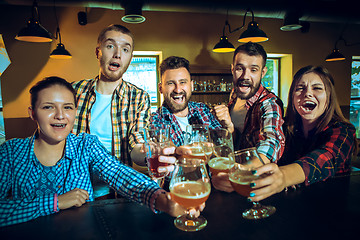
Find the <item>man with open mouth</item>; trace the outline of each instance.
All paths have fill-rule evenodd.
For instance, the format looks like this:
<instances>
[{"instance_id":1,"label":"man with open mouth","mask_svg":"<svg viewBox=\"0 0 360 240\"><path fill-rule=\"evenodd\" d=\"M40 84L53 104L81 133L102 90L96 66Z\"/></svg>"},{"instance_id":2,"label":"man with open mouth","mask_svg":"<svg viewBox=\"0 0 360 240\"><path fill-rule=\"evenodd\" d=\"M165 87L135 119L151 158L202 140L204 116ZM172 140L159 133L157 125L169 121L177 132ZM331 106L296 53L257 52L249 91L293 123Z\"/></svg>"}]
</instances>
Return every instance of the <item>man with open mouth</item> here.
<instances>
[{"instance_id":1,"label":"man with open mouth","mask_svg":"<svg viewBox=\"0 0 360 240\"><path fill-rule=\"evenodd\" d=\"M77 134L81 132L85 132L97 135L102 144L115 156L125 164L132 166L130 153L135 145L137 132L146 125L150 117L150 98L148 93L123 79L123 75L130 64L133 55L134 45L134 41L133 34L125 26L113 24L103 29L98 36L97 46L95 52L100 65L99 75L93 79L77 81L73 83L77 95L78 107L73 133Z\"/></svg>"},{"instance_id":2,"label":"man with open mouth","mask_svg":"<svg viewBox=\"0 0 360 240\"><path fill-rule=\"evenodd\" d=\"M265 163L276 162L280 159L284 150L285 142L284 134L282 129L283 119L283 106L282 102L276 95L269 91L261 84L261 80L265 75L267 71L266 64L267 55L264 49L260 44L249 42L240 46L235 50L231 67L234 88L230 96L230 100L228 106L217 107L220 108L228 107L231 119L235 129L234 134L234 149L238 150L252 147L256 147L259 154ZM213 185L217 188L229 192L233 190L228 180L228 175L223 173L212 178ZM215 112L217 115L217 108Z\"/></svg>"},{"instance_id":3,"label":"man with open mouth","mask_svg":"<svg viewBox=\"0 0 360 240\"><path fill-rule=\"evenodd\" d=\"M184 145L184 135L183 133L186 129L186 125L199 124L209 125L210 130L223 127L211 112L209 107L203 103L190 101L193 89L193 82L190 75L190 70L189 61L185 58L174 56L170 56L161 63L160 68L161 81L158 86L159 88L159 92L163 95L164 99L162 106L158 108L157 112L151 117L151 123L155 124L160 123L171 125L170 133L173 142L176 146L180 146Z\"/></svg>"}]
</instances>

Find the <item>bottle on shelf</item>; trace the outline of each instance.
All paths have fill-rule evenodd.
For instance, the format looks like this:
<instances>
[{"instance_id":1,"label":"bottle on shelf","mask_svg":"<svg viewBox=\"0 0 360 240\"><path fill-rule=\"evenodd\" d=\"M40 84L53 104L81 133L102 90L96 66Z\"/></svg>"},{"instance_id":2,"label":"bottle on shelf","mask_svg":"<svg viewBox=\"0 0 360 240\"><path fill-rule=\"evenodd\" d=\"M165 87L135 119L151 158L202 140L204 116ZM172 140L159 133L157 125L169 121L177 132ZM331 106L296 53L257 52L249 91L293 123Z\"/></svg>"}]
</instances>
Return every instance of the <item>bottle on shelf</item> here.
<instances>
[{"instance_id":1,"label":"bottle on shelf","mask_svg":"<svg viewBox=\"0 0 360 240\"><path fill-rule=\"evenodd\" d=\"M227 84L227 91L230 91L228 92L232 91L233 85L233 84L234 83L230 82L228 83Z\"/></svg>"},{"instance_id":2,"label":"bottle on shelf","mask_svg":"<svg viewBox=\"0 0 360 240\"><path fill-rule=\"evenodd\" d=\"M226 91L227 90L226 83L225 84L223 77L220 82L220 87L221 91Z\"/></svg>"},{"instance_id":3,"label":"bottle on shelf","mask_svg":"<svg viewBox=\"0 0 360 240\"><path fill-rule=\"evenodd\" d=\"M198 86L199 88L197 81L195 80L193 80L194 91L198 91Z\"/></svg>"},{"instance_id":4,"label":"bottle on shelf","mask_svg":"<svg viewBox=\"0 0 360 240\"><path fill-rule=\"evenodd\" d=\"M203 85L203 92L206 92L208 90L208 86L206 80L204 80Z\"/></svg>"},{"instance_id":5,"label":"bottle on shelf","mask_svg":"<svg viewBox=\"0 0 360 240\"><path fill-rule=\"evenodd\" d=\"M204 87L202 82L200 80L200 84L198 86L198 91L203 91Z\"/></svg>"}]
</instances>

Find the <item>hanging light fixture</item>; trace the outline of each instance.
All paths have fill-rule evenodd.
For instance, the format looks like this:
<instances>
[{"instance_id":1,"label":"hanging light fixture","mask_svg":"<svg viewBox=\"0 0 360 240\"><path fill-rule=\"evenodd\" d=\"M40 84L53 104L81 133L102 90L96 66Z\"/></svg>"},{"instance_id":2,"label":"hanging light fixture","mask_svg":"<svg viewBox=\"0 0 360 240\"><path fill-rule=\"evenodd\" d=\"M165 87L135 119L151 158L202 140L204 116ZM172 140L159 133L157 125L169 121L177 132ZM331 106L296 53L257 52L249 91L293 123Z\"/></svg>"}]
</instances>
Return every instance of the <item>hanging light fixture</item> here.
<instances>
[{"instance_id":1,"label":"hanging light fixture","mask_svg":"<svg viewBox=\"0 0 360 240\"><path fill-rule=\"evenodd\" d=\"M15 38L16 39L21 41L34 42L52 42L52 40L51 33L44 28L40 23L40 19L39 15L38 6L36 0L33 2L32 11L32 18L27 21L27 26L19 31L19 32Z\"/></svg>"},{"instance_id":2,"label":"hanging light fixture","mask_svg":"<svg viewBox=\"0 0 360 240\"><path fill-rule=\"evenodd\" d=\"M237 29L243 28L245 26L245 22L246 16L248 12L251 12L252 16L252 20L248 25L248 29L241 34L238 40L238 41L243 43L250 42L263 42L268 40L269 39L265 33L265 32L260 29L259 28L258 23L254 21L254 15L253 11L249 8L244 15L243 24L240 28ZM238 29L234 30L235 31Z\"/></svg>"},{"instance_id":3,"label":"hanging light fixture","mask_svg":"<svg viewBox=\"0 0 360 240\"><path fill-rule=\"evenodd\" d=\"M227 37L224 35L220 37L220 42L215 45L212 51L218 53L224 53L233 52L235 51L235 47L229 42Z\"/></svg>"},{"instance_id":4,"label":"hanging light fixture","mask_svg":"<svg viewBox=\"0 0 360 240\"><path fill-rule=\"evenodd\" d=\"M258 23L254 21L251 21L248 25L248 29L241 34L239 39L238 40L238 41L243 43L250 42L263 42L268 40L269 39L264 31L263 31L258 27ZM253 17L254 19L254 16Z\"/></svg>"},{"instance_id":5,"label":"hanging light fixture","mask_svg":"<svg viewBox=\"0 0 360 240\"><path fill-rule=\"evenodd\" d=\"M217 43L214 47L212 51L218 53L224 53L233 52L235 51L235 47L229 42L227 37L225 34L225 27L228 26L229 26L230 29L230 26L227 19L226 18L225 24L223 28L223 34L220 38L220 42ZM228 15L227 13L227 17L228 19Z\"/></svg>"},{"instance_id":6,"label":"hanging light fixture","mask_svg":"<svg viewBox=\"0 0 360 240\"><path fill-rule=\"evenodd\" d=\"M326 57L325 61L329 62L332 61L341 61L346 59L344 55L340 53L338 49L335 48L332 53L331 53Z\"/></svg>"},{"instance_id":7,"label":"hanging light fixture","mask_svg":"<svg viewBox=\"0 0 360 240\"><path fill-rule=\"evenodd\" d=\"M72 55L67 51L65 47L62 43L61 40L61 36L59 27L58 26L56 33L56 39L60 38L59 39L59 43L57 45L56 49L53 50L50 55L50 58L57 59L71 59L72 57Z\"/></svg>"},{"instance_id":8,"label":"hanging light fixture","mask_svg":"<svg viewBox=\"0 0 360 240\"><path fill-rule=\"evenodd\" d=\"M59 43L57 45L56 49L53 50L50 55L50 58L55 59L71 59L72 57L72 55L66 49L64 45L62 44L61 39L61 35L59 26L56 12L56 8L54 4L54 10L57 26L56 35L55 39L59 39Z\"/></svg>"},{"instance_id":9,"label":"hanging light fixture","mask_svg":"<svg viewBox=\"0 0 360 240\"><path fill-rule=\"evenodd\" d=\"M123 4L125 11L125 15L121 18L123 22L135 24L144 22L147 19L142 15L142 11L143 1L141 0L131 0L133 1L128 1L124 3Z\"/></svg>"},{"instance_id":10,"label":"hanging light fixture","mask_svg":"<svg viewBox=\"0 0 360 240\"><path fill-rule=\"evenodd\" d=\"M325 59L325 61L330 62L338 61L342 61L346 59L344 55L340 53L339 49L337 48L337 44L341 41L343 41L345 46L350 46L359 45L360 43L360 42L352 43L353 44L348 44L346 40L343 38L343 34L347 26L347 24L346 24L343 29L341 33L339 38L336 40L335 45L333 50Z\"/></svg>"},{"instance_id":11,"label":"hanging light fixture","mask_svg":"<svg viewBox=\"0 0 360 240\"><path fill-rule=\"evenodd\" d=\"M248 29L241 34L238 40L238 41L243 43L250 42L263 42L268 40L269 39L264 31L263 31L258 27L258 23L254 21L254 14L252 10L251 9L247 9L243 19L243 25L231 31L231 27L227 19L225 23L223 30L223 34L220 38L220 42L217 43L214 47L212 51L218 53L231 52L235 51L235 49L233 45L229 42L225 34L225 28L228 27L229 34L230 33L232 33L241 29L245 26L245 22L247 13L250 12L252 13L252 20L248 25ZM227 17L228 19L228 14Z\"/></svg>"},{"instance_id":12,"label":"hanging light fixture","mask_svg":"<svg viewBox=\"0 0 360 240\"><path fill-rule=\"evenodd\" d=\"M340 40L344 40L340 35L340 38L335 42L335 46L333 50L325 59L325 61L329 62L336 61L340 61L345 60L345 56L342 54L340 52L337 47L337 45Z\"/></svg>"},{"instance_id":13,"label":"hanging light fixture","mask_svg":"<svg viewBox=\"0 0 360 240\"><path fill-rule=\"evenodd\" d=\"M303 27L300 23L299 19L301 14L300 13L299 11L294 10L292 11L288 11L285 16L284 18L284 22L282 27L279 28L283 31L292 31L297 30Z\"/></svg>"}]
</instances>

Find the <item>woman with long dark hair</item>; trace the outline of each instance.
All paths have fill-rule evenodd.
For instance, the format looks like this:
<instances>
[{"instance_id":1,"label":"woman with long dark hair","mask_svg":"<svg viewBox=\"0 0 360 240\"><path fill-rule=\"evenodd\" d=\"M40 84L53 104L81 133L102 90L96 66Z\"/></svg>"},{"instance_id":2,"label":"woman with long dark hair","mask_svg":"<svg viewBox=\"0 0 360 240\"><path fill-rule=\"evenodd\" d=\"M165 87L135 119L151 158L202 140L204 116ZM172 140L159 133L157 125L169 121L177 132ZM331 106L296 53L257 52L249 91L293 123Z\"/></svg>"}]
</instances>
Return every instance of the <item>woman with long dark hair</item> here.
<instances>
[{"instance_id":1,"label":"woman with long dark hair","mask_svg":"<svg viewBox=\"0 0 360 240\"><path fill-rule=\"evenodd\" d=\"M260 175L264 173L271 173L267 177L254 181L251 185L254 189L250 195L249 200L254 201L259 201L283 190L288 187L300 184L309 185L316 182L323 181L333 176L349 172L352 155L356 152L356 131L354 127L343 115L339 106L335 91L333 78L326 68L322 67L308 66L299 70L295 75L289 91L288 101L288 105L285 118L284 130L286 137L286 141L284 154L277 164L273 163L267 164L258 169L255 174Z\"/></svg>"}]
</instances>

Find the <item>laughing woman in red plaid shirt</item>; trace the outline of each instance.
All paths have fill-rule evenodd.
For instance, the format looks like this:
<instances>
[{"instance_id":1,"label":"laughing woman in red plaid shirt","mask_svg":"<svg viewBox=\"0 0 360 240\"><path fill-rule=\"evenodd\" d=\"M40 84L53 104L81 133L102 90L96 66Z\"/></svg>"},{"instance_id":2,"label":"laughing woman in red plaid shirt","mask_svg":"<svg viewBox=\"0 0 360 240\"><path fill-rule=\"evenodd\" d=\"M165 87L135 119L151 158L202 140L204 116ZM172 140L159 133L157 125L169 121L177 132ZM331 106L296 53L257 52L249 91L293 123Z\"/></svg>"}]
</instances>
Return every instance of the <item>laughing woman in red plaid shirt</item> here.
<instances>
[{"instance_id":1,"label":"laughing woman in red plaid shirt","mask_svg":"<svg viewBox=\"0 0 360 240\"><path fill-rule=\"evenodd\" d=\"M285 119L286 145L284 155L278 162L278 164L270 163L259 168L255 174L260 175L267 172L273 172L270 176L253 182L251 185L254 189L250 194L249 200L254 201L259 201L283 190L288 187L300 184L309 185L316 182L323 181L333 176L350 172L350 165L352 154L356 153L356 132L354 126L343 116L336 97L333 78L325 68L321 67L308 66L299 70L295 75L289 93L287 110Z\"/></svg>"}]
</instances>

